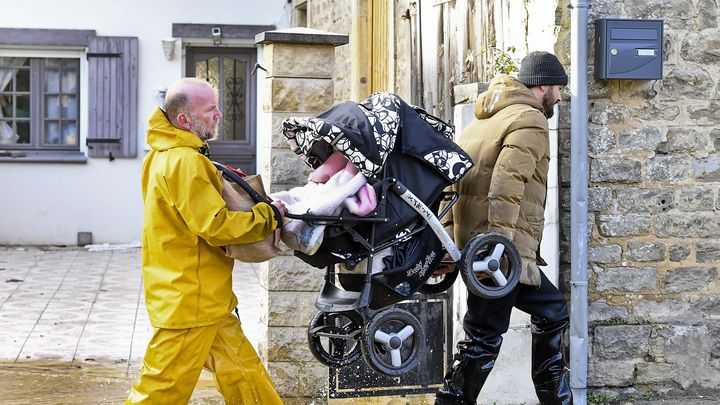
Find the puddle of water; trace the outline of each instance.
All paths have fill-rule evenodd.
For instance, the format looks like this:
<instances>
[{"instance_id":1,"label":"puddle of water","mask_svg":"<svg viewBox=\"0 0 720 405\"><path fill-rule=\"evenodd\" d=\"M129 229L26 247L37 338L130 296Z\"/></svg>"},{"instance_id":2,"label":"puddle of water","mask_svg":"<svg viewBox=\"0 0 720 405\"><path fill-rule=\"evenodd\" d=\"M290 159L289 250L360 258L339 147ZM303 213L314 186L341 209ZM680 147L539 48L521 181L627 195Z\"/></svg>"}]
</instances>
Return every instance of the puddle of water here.
<instances>
[{"instance_id":1,"label":"puddle of water","mask_svg":"<svg viewBox=\"0 0 720 405\"><path fill-rule=\"evenodd\" d=\"M64 363L20 362L16 363L0 363L0 381L2 381L2 394L0 401L3 405L48 404L122 404L132 384L136 381L137 373L128 376L124 373L127 368L98 365L83 365ZM190 404L224 404L222 398L214 388L211 375L204 371L191 399Z\"/></svg>"}]
</instances>

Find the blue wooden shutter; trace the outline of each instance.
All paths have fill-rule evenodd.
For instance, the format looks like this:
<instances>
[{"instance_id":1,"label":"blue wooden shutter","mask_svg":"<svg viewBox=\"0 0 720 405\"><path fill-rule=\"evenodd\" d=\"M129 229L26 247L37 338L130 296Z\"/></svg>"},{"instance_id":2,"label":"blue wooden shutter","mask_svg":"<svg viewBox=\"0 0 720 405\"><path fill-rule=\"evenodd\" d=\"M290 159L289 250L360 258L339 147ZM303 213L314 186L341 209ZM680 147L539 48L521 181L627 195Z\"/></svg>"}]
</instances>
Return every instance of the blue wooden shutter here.
<instances>
[{"instance_id":1,"label":"blue wooden shutter","mask_svg":"<svg viewBox=\"0 0 720 405\"><path fill-rule=\"evenodd\" d=\"M117 157L132 158L137 156L138 126L137 95L138 77L138 37L93 37L90 41L87 54L89 66L89 114L87 147L89 157L107 157L111 160Z\"/></svg>"}]
</instances>

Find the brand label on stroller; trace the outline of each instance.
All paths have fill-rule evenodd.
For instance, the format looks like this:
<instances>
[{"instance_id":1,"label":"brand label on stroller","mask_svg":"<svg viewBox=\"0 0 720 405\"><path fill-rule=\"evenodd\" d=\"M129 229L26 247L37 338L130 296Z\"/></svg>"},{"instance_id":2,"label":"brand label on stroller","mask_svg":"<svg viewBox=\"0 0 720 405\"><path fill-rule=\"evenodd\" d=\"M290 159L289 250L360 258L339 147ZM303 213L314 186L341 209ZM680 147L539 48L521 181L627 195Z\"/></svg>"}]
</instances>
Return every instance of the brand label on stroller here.
<instances>
[{"instance_id":1,"label":"brand label on stroller","mask_svg":"<svg viewBox=\"0 0 720 405\"><path fill-rule=\"evenodd\" d=\"M409 278L416 274L420 274L419 275L422 279L429 269L431 264L436 256L435 251L431 251L425 258L425 259L419 262L412 268L408 270L406 274L408 278Z\"/></svg>"}]
</instances>

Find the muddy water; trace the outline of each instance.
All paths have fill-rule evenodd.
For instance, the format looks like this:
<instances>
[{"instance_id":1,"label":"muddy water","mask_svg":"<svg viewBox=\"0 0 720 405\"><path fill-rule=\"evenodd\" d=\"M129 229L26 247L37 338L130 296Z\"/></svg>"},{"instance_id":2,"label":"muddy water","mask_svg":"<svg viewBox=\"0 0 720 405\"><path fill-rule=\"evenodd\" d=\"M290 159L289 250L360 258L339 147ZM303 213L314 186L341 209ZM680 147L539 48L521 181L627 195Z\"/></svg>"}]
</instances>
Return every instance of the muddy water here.
<instances>
[{"instance_id":1,"label":"muddy water","mask_svg":"<svg viewBox=\"0 0 720 405\"><path fill-rule=\"evenodd\" d=\"M62 363L21 362L17 363L0 363L0 405L49 404L122 404L131 385L135 382L137 375L126 375L126 366L80 365ZM210 375L204 372L193 394L190 404L224 404L223 400L215 390Z\"/></svg>"},{"instance_id":2,"label":"muddy water","mask_svg":"<svg viewBox=\"0 0 720 405\"><path fill-rule=\"evenodd\" d=\"M103 365L85 362L77 364L42 361L24 361L15 363L0 363L0 405L52 404L57 405L122 404L127 395L128 390L137 379L137 371L127 374L127 367L125 363ZM335 399L328 401L332 405L426 405L434 403L434 395L418 395L418 396ZM217 405L225 403L214 387L211 374L203 371L189 404ZM305 401L289 400L287 404L298 405Z\"/></svg>"}]
</instances>

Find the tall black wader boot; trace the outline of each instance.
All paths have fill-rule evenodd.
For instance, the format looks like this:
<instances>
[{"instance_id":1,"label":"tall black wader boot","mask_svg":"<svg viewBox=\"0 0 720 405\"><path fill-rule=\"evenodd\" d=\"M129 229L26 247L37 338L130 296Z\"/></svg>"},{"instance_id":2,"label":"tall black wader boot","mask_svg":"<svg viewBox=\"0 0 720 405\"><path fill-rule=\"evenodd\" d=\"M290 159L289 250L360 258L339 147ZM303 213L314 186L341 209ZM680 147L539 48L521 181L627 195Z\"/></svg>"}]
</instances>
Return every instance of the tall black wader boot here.
<instances>
[{"instance_id":1,"label":"tall black wader boot","mask_svg":"<svg viewBox=\"0 0 720 405\"><path fill-rule=\"evenodd\" d=\"M435 405L466 405L475 404L480 391L493 367L503 338L498 338L494 344L474 345L468 339L458 343L459 352L455 356L453 366L445 377L444 385L436 395Z\"/></svg>"},{"instance_id":2,"label":"tall black wader boot","mask_svg":"<svg viewBox=\"0 0 720 405\"><path fill-rule=\"evenodd\" d=\"M533 324L532 337L532 376L536 393L541 404L546 405L571 405L572 399L569 383L569 377L563 352L562 337L567 326L568 321L562 321L549 324L543 323Z\"/></svg>"},{"instance_id":3,"label":"tall black wader boot","mask_svg":"<svg viewBox=\"0 0 720 405\"><path fill-rule=\"evenodd\" d=\"M541 283L539 287L520 284L506 296L495 300L482 299L468 293L467 305L468 309L463 322L466 339L459 343L454 365L445 377L444 386L436 395L436 405L468 405L475 404L480 391L493 367L502 342L502 335L508 330L512 308L515 307L531 315L533 343L532 374L537 395L542 405L572 403L562 348L562 334L569 321L567 310L562 293L541 273Z\"/></svg>"}]
</instances>

